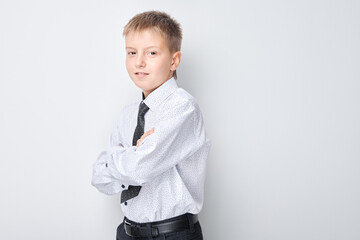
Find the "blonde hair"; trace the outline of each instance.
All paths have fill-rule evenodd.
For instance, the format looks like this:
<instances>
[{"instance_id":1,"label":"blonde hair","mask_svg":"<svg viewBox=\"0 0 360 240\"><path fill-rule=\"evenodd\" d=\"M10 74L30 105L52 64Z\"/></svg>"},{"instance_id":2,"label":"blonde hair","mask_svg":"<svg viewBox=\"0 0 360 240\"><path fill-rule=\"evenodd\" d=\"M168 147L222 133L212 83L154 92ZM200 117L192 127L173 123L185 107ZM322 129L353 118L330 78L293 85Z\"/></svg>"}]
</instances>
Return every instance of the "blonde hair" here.
<instances>
[{"instance_id":1,"label":"blonde hair","mask_svg":"<svg viewBox=\"0 0 360 240\"><path fill-rule=\"evenodd\" d=\"M167 42L171 54L177 51L180 51L181 47L182 35L182 30L179 23L174 19L170 17L167 13L158 11L148 11L146 12L140 13L136 15L131 19L124 28L123 32L123 36L127 36L131 31L139 31L151 29L159 32L162 36ZM174 79L177 79L176 69L173 73Z\"/></svg>"}]
</instances>

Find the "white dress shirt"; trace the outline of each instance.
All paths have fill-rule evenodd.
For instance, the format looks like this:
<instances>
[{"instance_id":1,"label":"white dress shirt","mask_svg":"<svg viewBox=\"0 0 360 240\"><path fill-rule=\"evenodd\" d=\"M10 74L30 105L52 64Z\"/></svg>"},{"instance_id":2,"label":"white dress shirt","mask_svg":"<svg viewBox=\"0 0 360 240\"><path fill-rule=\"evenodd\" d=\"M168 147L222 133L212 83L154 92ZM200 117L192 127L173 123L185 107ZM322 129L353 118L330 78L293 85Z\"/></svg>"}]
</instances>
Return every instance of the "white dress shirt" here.
<instances>
[{"instance_id":1,"label":"white dress shirt","mask_svg":"<svg viewBox=\"0 0 360 240\"><path fill-rule=\"evenodd\" d=\"M127 189L129 185L142 186L139 195L121 204L124 215L130 220L143 223L163 220L187 213L197 214L202 209L206 166L206 162L211 143L206 134L201 113L195 98L183 89L178 87L175 79L171 78L148 95L143 101L149 107L149 111L145 114L145 121L144 132L154 128L154 133L146 137L138 147L132 145L133 136L136 125L139 106L140 102L136 102L123 108L117 124L111 134L109 148L100 154L93 165L92 185L102 192L108 195L115 194Z\"/></svg>"}]
</instances>

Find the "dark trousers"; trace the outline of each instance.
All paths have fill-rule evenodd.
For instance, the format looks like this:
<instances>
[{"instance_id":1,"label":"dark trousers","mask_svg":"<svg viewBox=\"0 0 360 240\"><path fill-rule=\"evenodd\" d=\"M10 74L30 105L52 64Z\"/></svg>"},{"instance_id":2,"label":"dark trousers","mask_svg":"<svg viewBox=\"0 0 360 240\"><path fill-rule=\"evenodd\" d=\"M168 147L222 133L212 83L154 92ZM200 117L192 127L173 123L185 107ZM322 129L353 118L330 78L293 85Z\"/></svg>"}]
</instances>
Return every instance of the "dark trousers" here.
<instances>
[{"instance_id":1,"label":"dark trousers","mask_svg":"<svg viewBox=\"0 0 360 240\"><path fill-rule=\"evenodd\" d=\"M202 232L201 227L199 221L198 221L189 229L183 230L183 231L164 234L160 234L159 236L151 238L154 240L191 240L203 240ZM116 240L145 240L152 239L147 237L145 238L134 238L127 235L124 228L124 223L121 223L118 227L117 229Z\"/></svg>"}]
</instances>

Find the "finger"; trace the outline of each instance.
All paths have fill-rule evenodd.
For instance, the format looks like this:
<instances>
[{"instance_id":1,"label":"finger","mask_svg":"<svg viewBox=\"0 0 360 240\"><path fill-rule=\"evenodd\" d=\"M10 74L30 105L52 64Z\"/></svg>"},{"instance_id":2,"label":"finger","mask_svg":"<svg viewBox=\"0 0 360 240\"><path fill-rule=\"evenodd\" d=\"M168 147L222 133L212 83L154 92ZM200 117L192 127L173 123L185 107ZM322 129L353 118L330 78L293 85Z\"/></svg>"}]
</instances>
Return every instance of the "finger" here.
<instances>
[{"instance_id":1,"label":"finger","mask_svg":"<svg viewBox=\"0 0 360 240\"><path fill-rule=\"evenodd\" d=\"M154 129L152 129L148 131L144 134L147 134L148 135L153 133L154 131Z\"/></svg>"},{"instance_id":2,"label":"finger","mask_svg":"<svg viewBox=\"0 0 360 240\"><path fill-rule=\"evenodd\" d=\"M136 147L140 147L139 146L142 141L141 139L138 139L136 145Z\"/></svg>"},{"instance_id":3,"label":"finger","mask_svg":"<svg viewBox=\"0 0 360 240\"><path fill-rule=\"evenodd\" d=\"M145 137L150 135L151 134L153 133L149 131L150 132L146 132L143 136Z\"/></svg>"},{"instance_id":4,"label":"finger","mask_svg":"<svg viewBox=\"0 0 360 240\"><path fill-rule=\"evenodd\" d=\"M144 139L146 137L150 134L147 133L144 133L137 141L137 145L141 143Z\"/></svg>"},{"instance_id":5,"label":"finger","mask_svg":"<svg viewBox=\"0 0 360 240\"><path fill-rule=\"evenodd\" d=\"M154 133L154 128L144 133L140 138L140 139L137 140L137 142L136 146L138 146L144 139L146 137L153 133Z\"/></svg>"},{"instance_id":6,"label":"finger","mask_svg":"<svg viewBox=\"0 0 360 240\"><path fill-rule=\"evenodd\" d=\"M148 131L141 136L144 137L145 137L153 133L155 131L152 130L150 130Z\"/></svg>"}]
</instances>

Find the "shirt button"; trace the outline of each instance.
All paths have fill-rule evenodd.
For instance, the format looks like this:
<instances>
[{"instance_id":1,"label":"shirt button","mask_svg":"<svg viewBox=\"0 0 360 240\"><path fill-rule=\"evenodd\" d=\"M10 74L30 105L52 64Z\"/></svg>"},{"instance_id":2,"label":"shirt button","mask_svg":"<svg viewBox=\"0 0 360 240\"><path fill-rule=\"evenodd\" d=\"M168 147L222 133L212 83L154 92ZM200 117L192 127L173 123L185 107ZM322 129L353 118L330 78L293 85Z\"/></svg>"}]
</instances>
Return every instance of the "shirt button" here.
<instances>
[{"instance_id":1,"label":"shirt button","mask_svg":"<svg viewBox=\"0 0 360 240\"><path fill-rule=\"evenodd\" d=\"M124 203L126 207L127 203L127 202Z\"/></svg>"},{"instance_id":2,"label":"shirt button","mask_svg":"<svg viewBox=\"0 0 360 240\"><path fill-rule=\"evenodd\" d=\"M125 185L121 185L122 188L125 188Z\"/></svg>"}]
</instances>

